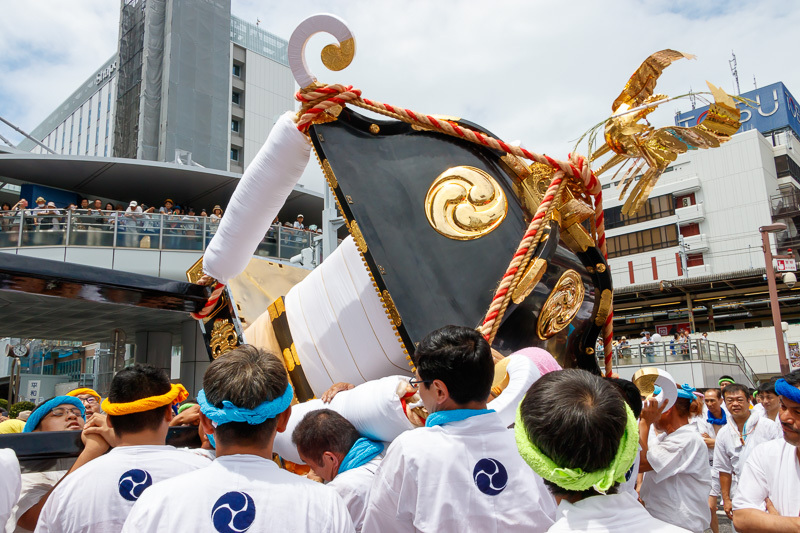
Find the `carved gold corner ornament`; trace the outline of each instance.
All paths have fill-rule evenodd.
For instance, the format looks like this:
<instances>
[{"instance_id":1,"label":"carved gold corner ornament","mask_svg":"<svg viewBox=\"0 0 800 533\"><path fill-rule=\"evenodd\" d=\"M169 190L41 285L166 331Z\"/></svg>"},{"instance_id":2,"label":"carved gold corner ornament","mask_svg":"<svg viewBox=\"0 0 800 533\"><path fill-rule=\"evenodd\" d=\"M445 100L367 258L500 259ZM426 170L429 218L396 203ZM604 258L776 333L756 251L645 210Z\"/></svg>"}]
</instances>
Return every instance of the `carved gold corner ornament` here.
<instances>
[{"instance_id":1,"label":"carved gold corner ornament","mask_svg":"<svg viewBox=\"0 0 800 533\"><path fill-rule=\"evenodd\" d=\"M402 320L398 310L397 309L389 292L389 291L384 289L381 294L381 298L385 306L389 316L395 327L399 328L402 324Z\"/></svg>"},{"instance_id":2,"label":"carved gold corner ornament","mask_svg":"<svg viewBox=\"0 0 800 533\"><path fill-rule=\"evenodd\" d=\"M609 288L602 291L597 313L594 321L596 326L602 326L607 319L611 310L613 297L613 292Z\"/></svg>"},{"instance_id":3,"label":"carved gold corner ornament","mask_svg":"<svg viewBox=\"0 0 800 533\"><path fill-rule=\"evenodd\" d=\"M203 267L203 257L200 257L186 272L186 276L189 283L195 284L204 276Z\"/></svg>"},{"instance_id":4,"label":"carved gold corner ornament","mask_svg":"<svg viewBox=\"0 0 800 533\"><path fill-rule=\"evenodd\" d=\"M579 224L574 224L566 228L566 231L561 233L561 238L569 249L576 253L581 253L585 252L590 248L595 246L595 242L583 226Z\"/></svg>"},{"instance_id":5,"label":"carved gold corner ornament","mask_svg":"<svg viewBox=\"0 0 800 533\"><path fill-rule=\"evenodd\" d=\"M338 181L334 173L330 164L326 158L321 163L322 168L327 180L328 180L329 184L332 189L336 189L338 186Z\"/></svg>"},{"instance_id":6,"label":"carved gold corner ornament","mask_svg":"<svg viewBox=\"0 0 800 533\"><path fill-rule=\"evenodd\" d=\"M289 348L285 348L282 353L287 371L290 372L294 371L296 367L301 365L297 351L294 343L293 342Z\"/></svg>"},{"instance_id":7,"label":"carved gold corner ornament","mask_svg":"<svg viewBox=\"0 0 800 533\"><path fill-rule=\"evenodd\" d=\"M352 236L360 252L363 254L367 253L368 249L367 244L359 227L356 221L352 220L349 225L349 231Z\"/></svg>"},{"instance_id":8,"label":"carved gold corner ornament","mask_svg":"<svg viewBox=\"0 0 800 533\"><path fill-rule=\"evenodd\" d=\"M569 269L562 275L541 309L537 325L537 334L541 340L546 340L568 326L579 310L584 300L585 290L581 277L575 270Z\"/></svg>"},{"instance_id":9,"label":"carved gold corner ornament","mask_svg":"<svg viewBox=\"0 0 800 533\"><path fill-rule=\"evenodd\" d=\"M488 174L482 170L468 166L457 166L446 170L434 180L425 198L425 211L428 221L435 231L448 238L456 240L472 240L485 236L501 224L508 212L508 203L504 192L497 182Z\"/></svg>"},{"instance_id":10,"label":"carved gold corner ornament","mask_svg":"<svg viewBox=\"0 0 800 533\"><path fill-rule=\"evenodd\" d=\"M228 319L217 319L214 323L211 333L211 338L209 342L211 349L213 358L215 359L232 350L238 346L238 337L234 326Z\"/></svg>"},{"instance_id":11,"label":"carved gold corner ornament","mask_svg":"<svg viewBox=\"0 0 800 533\"><path fill-rule=\"evenodd\" d=\"M531 293L543 276L547 268L547 261L541 258L536 258L526 269L512 295L512 299L513 303L518 304L522 303Z\"/></svg>"}]
</instances>

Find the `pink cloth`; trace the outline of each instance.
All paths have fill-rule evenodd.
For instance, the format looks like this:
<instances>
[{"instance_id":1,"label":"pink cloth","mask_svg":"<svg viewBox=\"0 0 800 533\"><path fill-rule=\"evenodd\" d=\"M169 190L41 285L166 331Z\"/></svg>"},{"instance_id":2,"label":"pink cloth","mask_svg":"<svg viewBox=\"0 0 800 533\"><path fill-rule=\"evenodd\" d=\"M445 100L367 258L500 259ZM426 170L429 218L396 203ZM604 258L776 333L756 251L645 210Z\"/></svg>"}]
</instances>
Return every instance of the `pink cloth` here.
<instances>
[{"instance_id":1,"label":"pink cloth","mask_svg":"<svg viewBox=\"0 0 800 533\"><path fill-rule=\"evenodd\" d=\"M542 375L555 371L562 370L562 368L549 352L543 349L535 347L528 347L515 352L515 354L523 355L532 361L536 366Z\"/></svg>"}]
</instances>

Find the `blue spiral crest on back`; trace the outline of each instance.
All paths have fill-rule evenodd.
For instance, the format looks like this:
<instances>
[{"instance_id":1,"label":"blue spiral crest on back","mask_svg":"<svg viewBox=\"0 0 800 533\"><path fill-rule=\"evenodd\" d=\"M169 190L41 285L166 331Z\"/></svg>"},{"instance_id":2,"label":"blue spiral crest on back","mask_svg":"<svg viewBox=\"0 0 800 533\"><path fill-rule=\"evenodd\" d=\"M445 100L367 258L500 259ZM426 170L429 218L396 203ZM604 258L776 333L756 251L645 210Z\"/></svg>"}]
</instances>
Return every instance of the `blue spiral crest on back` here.
<instances>
[{"instance_id":1,"label":"blue spiral crest on back","mask_svg":"<svg viewBox=\"0 0 800 533\"><path fill-rule=\"evenodd\" d=\"M223 494L215 503L211 512L211 517L214 528L221 533L242 533L248 530L255 521L256 511L254 501L251 496L243 492L233 491Z\"/></svg>"},{"instance_id":2,"label":"blue spiral crest on back","mask_svg":"<svg viewBox=\"0 0 800 533\"><path fill-rule=\"evenodd\" d=\"M152 476L147 471L139 469L132 469L122 474L119 480L118 485L119 494L126 500L134 502L138 500L144 490L153 484Z\"/></svg>"},{"instance_id":3,"label":"blue spiral crest on back","mask_svg":"<svg viewBox=\"0 0 800 533\"><path fill-rule=\"evenodd\" d=\"M495 496L499 494L506 488L508 481L508 474L506 469L500 462L495 459L489 458L483 458L477 462L473 470L473 479L478 489L483 493L491 496Z\"/></svg>"}]
</instances>

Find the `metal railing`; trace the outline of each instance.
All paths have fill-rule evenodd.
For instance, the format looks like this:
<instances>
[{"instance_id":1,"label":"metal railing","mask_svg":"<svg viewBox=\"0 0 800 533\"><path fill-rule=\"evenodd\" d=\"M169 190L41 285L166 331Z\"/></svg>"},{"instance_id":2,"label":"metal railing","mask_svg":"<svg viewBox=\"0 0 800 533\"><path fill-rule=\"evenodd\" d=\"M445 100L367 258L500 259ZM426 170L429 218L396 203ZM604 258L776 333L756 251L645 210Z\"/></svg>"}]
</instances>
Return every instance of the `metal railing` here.
<instances>
[{"instance_id":1,"label":"metal railing","mask_svg":"<svg viewBox=\"0 0 800 533\"><path fill-rule=\"evenodd\" d=\"M712 341L704 339L689 339L689 340L658 342L647 345L635 344L614 347L613 356L613 366L646 366L657 364L699 361L730 363L739 365L752 383L757 384L758 380L751 367L735 344ZM602 357L599 358L602 367Z\"/></svg>"},{"instance_id":2,"label":"metal railing","mask_svg":"<svg viewBox=\"0 0 800 533\"><path fill-rule=\"evenodd\" d=\"M204 251L219 226L219 220L205 217L151 213L128 213L121 211L52 210L48 212L33 210L0 213L0 248L71 246L154 249L163 250ZM275 224L271 226L259 244L255 255L288 260L297 255L305 248L312 247L316 233Z\"/></svg>"}]
</instances>

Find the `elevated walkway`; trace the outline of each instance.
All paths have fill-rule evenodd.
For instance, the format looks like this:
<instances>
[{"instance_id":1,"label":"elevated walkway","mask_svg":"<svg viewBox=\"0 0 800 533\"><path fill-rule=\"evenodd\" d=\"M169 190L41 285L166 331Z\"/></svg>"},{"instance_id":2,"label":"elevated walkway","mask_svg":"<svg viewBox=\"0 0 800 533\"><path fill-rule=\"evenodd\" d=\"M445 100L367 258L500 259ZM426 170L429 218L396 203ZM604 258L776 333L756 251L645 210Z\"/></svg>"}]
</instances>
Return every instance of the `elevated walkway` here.
<instances>
[{"instance_id":1,"label":"elevated walkway","mask_svg":"<svg viewBox=\"0 0 800 533\"><path fill-rule=\"evenodd\" d=\"M718 380L721 375L729 375L738 382L750 387L756 387L759 381L755 373L737 346L733 344L699 339L692 339L685 342L661 342L648 346L638 344L615 348L613 359L613 369L621 378L630 379L637 370L644 367L655 367L664 369L672 375L679 384L686 383L698 388L717 387Z\"/></svg>"}]
</instances>

